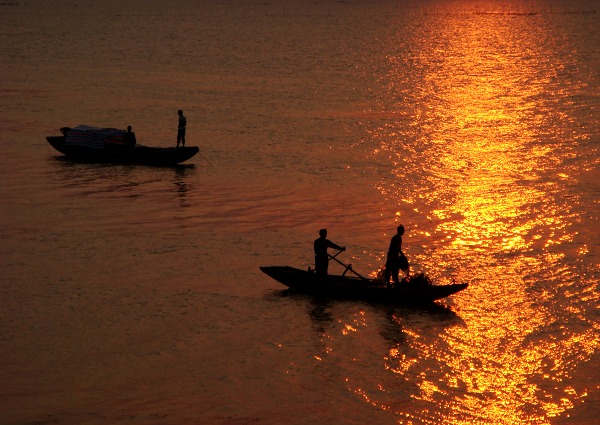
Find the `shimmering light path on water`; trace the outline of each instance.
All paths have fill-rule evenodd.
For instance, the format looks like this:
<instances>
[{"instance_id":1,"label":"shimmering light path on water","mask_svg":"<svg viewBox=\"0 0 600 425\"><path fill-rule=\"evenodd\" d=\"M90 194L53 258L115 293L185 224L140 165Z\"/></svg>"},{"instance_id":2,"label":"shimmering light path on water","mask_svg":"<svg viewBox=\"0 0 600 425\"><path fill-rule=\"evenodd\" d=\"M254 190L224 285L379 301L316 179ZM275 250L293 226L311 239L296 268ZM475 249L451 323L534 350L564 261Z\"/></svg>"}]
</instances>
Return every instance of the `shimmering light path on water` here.
<instances>
[{"instance_id":1,"label":"shimmering light path on water","mask_svg":"<svg viewBox=\"0 0 600 425\"><path fill-rule=\"evenodd\" d=\"M394 373L418 384L419 390L414 397L423 403L423 412L442 395L460 394L460 402L451 400L443 422L461 423L461 418L477 412L490 423L544 422L543 418L557 416L584 400L588 391L573 382L573 362L594 354L600 341L597 323L588 319L597 315L597 282L581 280L581 265L589 255L589 233L577 230L577 222L589 222L589 196L597 206L597 193L577 193L577 181L589 179L590 170L597 169L597 160L585 152L597 137L598 117L592 114L598 100L588 96L573 110L572 99L582 88L581 77L594 79L594 72L585 62L583 52L580 74L565 73L564 69L573 66L556 59L557 49L579 51L543 20L535 17L482 15L468 19L450 14L430 17L416 39L405 40L402 22L397 36L392 30L389 44L398 47L388 55L390 65L379 96L390 114L405 113L404 80L424 69L422 80L410 95L414 109L409 119L389 122L373 131L373 139L380 142L373 157L390 157L396 179L384 178L377 186L384 196L397 200L400 218L407 206L429 221L412 230L426 240L437 239L435 249L428 243L416 257L426 267L450 270L461 281L477 275L481 284L470 287L471 299L486 300L484 310L462 315L469 325L451 329L436 342L423 343L417 334L414 339L424 360L415 359L411 367L422 372L415 380L400 349L390 350L405 368L394 368ZM593 326L565 332L564 322L583 321ZM580 128L575 134L568 124L577 122ZM553 282L553 288L544 288L543 282ZM439 416L433 415L431 423L439 423ZM438 37L423 37L424 31ZM572 305L564 312L565 300ZM430 364L435 357L440 364Z\"/></svg>"},{"instance_id":2,"label":"shimmering light path on water","mask_svg":"<svg viewBox=\"0 0 600 425\"><path fill-rule=\"evenodd\" d=\"M301 424L588 424L596 422L600 396L598 284L600 119L598 115L600 25L595 2L439 1L268 2L143 2L58 2L31 1L16 7L0 6L0 144L4 152L0 191L0 404L0 422L10 424L282 423ZM312 244L320 227L328 227L331 240L349 248L340 258L364 274L375 274L384 262L389 240L399 222L406 226L405 249L415 273L424 271L438 283L469 282L469 289L427 309L322 300L291 294L258 270L259 265L313 266ZM197 156L190 166L171 169L74 163L53 152L43 139L65 125L133 126L140 142L153 146L173 144L179 108L188 117L188 144L198 144L210 163Z\"/></svg>"}]
</instances>

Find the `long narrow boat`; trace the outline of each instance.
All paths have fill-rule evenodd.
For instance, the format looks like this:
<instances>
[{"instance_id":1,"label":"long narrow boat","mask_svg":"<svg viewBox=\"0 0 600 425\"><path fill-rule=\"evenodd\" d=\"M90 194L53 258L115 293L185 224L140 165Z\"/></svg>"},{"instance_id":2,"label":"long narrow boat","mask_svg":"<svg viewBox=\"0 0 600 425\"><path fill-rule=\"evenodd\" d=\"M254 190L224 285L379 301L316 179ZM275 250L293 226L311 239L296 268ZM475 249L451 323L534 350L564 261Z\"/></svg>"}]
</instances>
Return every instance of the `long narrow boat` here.
<instances>
[{"instance_id":1,"label":"long narrow boat","mask_svg":"<svg viewBox=\"0 0 600 425\"><path fill-rule=\"evenodd\" d=\"M318 275L313 271L308 271L286 266L261 266L260 270L272 278L295 291L303 293L331 298L346 299L358 299L368 301L384 302L398 304L425 304L445 298L467 288L469 284L465 283L442 285L433 285L426 276L411 279L408 283L403 283L396 287L389 287L380 281L368 278L340 275Z\"/></svg>"},{"instance_id":2,"label":"long narrow boat","mask_svg":"<svg viewBox=\"0 0 600 425\"><path fill-rule=\"evenodd\" d=\"M128 164L141 164L157 166L166 166L178 164L191 158L199 152L199 148L195 146L174 148L150 147L141 145L127 146L124 141L124 130L99 128L81 125L72 129L67 127L61 128L62 136L46 136L47 142L59 152L72 159L93 162Z\"/></svg>"}]
</instances>

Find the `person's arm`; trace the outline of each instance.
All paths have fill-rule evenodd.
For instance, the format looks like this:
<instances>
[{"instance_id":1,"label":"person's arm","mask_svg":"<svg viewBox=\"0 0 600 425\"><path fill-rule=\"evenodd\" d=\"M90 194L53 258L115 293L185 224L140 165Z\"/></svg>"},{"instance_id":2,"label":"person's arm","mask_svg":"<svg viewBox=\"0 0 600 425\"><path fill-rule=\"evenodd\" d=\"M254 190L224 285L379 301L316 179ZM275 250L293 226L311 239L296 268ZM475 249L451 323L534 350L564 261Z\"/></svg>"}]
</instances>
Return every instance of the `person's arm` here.
<instances>
[{"instance_id":1,"label":"person's arm","mask_svg":"<svg viewBox=\"0 0 600 425\"><path fill-rule=\"evenodd\" d=\"M345 247L341 247L334 243L330 241L328 241L328 246L335 249L342 251L345 251L346 249Z\"/></svg>"}]
</instances>

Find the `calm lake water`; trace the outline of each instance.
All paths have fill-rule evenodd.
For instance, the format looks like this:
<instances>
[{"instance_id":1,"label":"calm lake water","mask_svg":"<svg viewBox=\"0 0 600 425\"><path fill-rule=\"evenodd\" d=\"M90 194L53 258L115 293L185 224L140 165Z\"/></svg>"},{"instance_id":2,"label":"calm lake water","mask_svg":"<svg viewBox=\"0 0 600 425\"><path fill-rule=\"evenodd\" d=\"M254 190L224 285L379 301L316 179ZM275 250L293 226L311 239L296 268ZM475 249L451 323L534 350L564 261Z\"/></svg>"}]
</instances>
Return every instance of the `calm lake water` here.
<instances>
[{"instance_id":1,"label":"calm lake water","mask_svg":"<svg viewBox=\"0 0 600 425\"><path fill-rule=\"evenodd\" d=\"M583 0L429 1L139 1L33 0L0 4L0 179L0 423L12 425L47 424L593 424L600 413L599 213L600 201L600 11L596 2ZM284 292L284 287L260 272L259 265L313 266L312 242L322 227L347 251L338 257L366 275L382 266L389 240L400 222L406 226L405 248L414 272L424 271L438 283L469 282L469 289L427 309L317 300ZM202 153L178 168L84 164L66 160L46 144L45 137L79 124L123 128L131 124L140 143L153 146L175 146L178 108L188 117L188 145L199 145Z\"/></svg>"}]
</instances>

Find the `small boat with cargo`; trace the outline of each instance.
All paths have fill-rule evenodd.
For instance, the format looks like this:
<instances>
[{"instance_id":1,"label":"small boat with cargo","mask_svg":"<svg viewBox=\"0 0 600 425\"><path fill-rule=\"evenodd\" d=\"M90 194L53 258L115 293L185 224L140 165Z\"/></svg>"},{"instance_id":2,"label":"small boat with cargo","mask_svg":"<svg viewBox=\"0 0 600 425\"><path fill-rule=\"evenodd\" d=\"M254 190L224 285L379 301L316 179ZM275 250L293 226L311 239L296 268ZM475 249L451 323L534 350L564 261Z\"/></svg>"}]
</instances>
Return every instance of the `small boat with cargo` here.
<instances>
[{"instance_id":1,"label":"small boat with cargo","mask_svg":"<svg viewBox=\"0 0 600 425\"><path fill-rule=\"evenodd\" d=\"M66 127L60 128L62 136L50 136L46 137L49 144L59 152L72 159L83 161L122 164L140 164L156 166L167 166L179 164L191 158L199 152L199 148L195 146L183 147L150 147L137 144L130 146L126 145L125 136L126 131L112 128L101 128L84 125L80 125L74 128Z\"/></svg>"},{"instance_id":2,"label":"small boat with cargo","mask_svg":"<svg viewBox=\"0 0 600 425\"><path fill-rule=\"evenodd\" d=\"M427 304L447 297L468 288L468 283L459 283L443 285L434 285L425 275L417 275L407 282L394 286L389 286L380 280L337 275L319 275L312 271L303 270L288 266L261 266L259 270L296 292L328 298L343 299L351 299L398 304Z\"/></svg>"},{"instance_id":3,"label":"small boat with cargo","mask_svg":"<svg viewBox=\"0 0 600 425\"><path fill-rule=\"evenodd\" d=\"M328 298L343 299L354 299L395 304L429 304L457 293L467 288L468 283L457 283L442 285L435 285L425 274L419 274L397 285L390 286L381 279L366 278L353 270L351 265L345 265L332 256L328 256L347 268L342 275L329 275L317 274L313 269L303 270L288 266L261 266L259 270L296 292ZM349 277L346 272L350 272L354 275Z\"/></svg>"}]
</instances>

